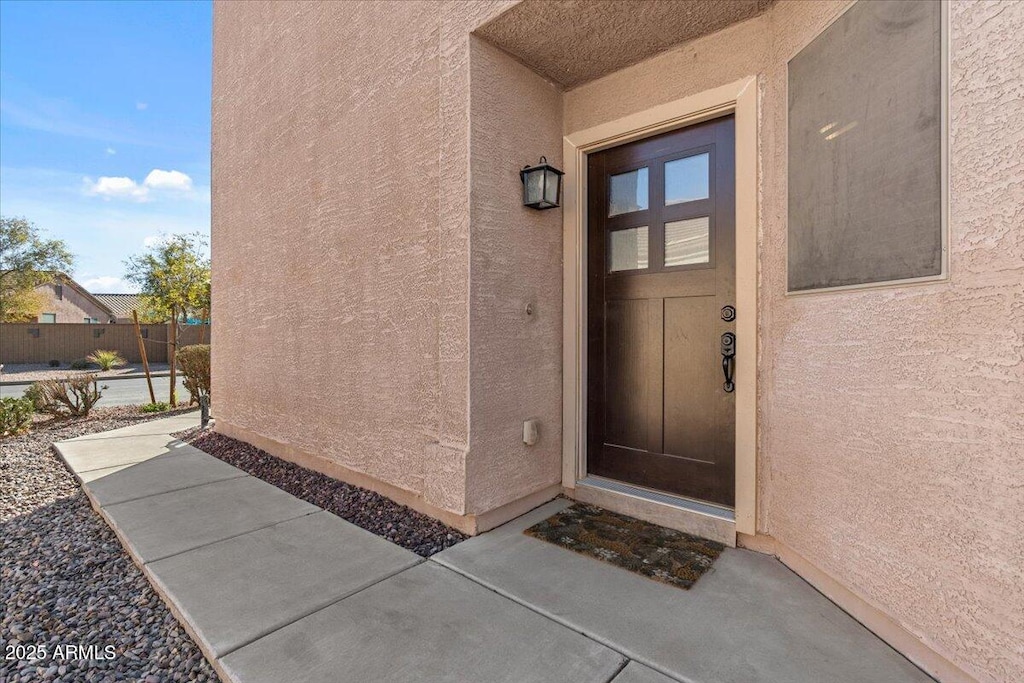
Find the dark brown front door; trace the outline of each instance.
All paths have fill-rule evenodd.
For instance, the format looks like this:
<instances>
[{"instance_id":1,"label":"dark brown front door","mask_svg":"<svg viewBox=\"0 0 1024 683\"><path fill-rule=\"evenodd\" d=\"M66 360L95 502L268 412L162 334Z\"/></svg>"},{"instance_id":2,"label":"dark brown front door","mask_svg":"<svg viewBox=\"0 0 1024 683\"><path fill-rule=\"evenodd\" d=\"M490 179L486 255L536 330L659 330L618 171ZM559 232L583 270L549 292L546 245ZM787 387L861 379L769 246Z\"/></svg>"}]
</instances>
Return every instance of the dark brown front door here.
<instances>
[{"instance_id":1,"label":"dark brown front door","mask_svg":"<svg viewBox=\"0 0 1024 683\"><path fill-rule=\"evenodd\" d=\"M734 121L731 115L589 155L588 169L588 470L591 474L728 506L734 506L734 393L727 391L722 336L736 331L730 307L735 306L734 223Z\"/></svg>"}]
</instances>

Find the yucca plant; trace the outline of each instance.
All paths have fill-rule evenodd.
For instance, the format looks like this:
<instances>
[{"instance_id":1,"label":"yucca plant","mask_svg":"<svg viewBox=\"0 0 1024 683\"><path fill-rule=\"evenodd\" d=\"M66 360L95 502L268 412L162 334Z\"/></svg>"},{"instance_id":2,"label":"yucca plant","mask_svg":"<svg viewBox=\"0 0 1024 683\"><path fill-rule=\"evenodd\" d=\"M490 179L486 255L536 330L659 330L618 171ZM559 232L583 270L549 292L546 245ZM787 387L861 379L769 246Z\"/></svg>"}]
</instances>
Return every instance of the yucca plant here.
<instances>
[{"instance_id":1,"label":"yucca plant","mask_svg":"<svg viewBox=\"0 0 1024 683\"><path fill-rule=\"evenodd\" d=\"M126 363L125 359L116 351L110 350L96 350L94 353L86 357L87 360L95 364L103 371L108 371L118 367L124 366Z\"/></svg>"}]
</instances>

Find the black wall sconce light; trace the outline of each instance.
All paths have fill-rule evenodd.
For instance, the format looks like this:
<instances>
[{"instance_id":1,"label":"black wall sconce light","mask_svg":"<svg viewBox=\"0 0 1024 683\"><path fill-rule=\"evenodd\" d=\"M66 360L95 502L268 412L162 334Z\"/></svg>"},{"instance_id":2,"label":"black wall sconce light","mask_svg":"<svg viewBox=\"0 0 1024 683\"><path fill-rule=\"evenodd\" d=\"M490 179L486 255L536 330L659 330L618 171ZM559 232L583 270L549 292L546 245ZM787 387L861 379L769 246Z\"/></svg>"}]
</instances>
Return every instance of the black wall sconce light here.
<instances>
[{"instance_id":1,"label":"black wall sconce light","mask_svg":"<svg viewBox=\"0 0 1024 683\"><path fill-rule=\"evenodd\" d=\"M523 184L523 204L527 207L540 210L556 208L560 205L563 172L547 163L546 157L542 156L538 165L524 167L520 172L521 180Z\"/></svg>"}]
</instances>

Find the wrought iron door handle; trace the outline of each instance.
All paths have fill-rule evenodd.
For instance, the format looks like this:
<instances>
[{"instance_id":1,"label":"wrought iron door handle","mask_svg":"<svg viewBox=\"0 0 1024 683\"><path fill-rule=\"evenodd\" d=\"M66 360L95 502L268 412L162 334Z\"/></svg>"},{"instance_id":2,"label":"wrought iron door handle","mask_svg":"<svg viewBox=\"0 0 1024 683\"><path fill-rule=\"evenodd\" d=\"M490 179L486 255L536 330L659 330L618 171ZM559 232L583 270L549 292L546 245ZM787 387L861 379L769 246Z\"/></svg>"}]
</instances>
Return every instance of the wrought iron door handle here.
<instances>
[{"instance_id":1,"label":"wrought iron door handle","mask_svg":"<svg viewBox=\"0 0 1024 683\"><path fill-rule=\"evenodd\" d=\"M733 380L734 376L736 339L733 333L727 332L722 335L721 341L722 368L725 381L723 386L724 392L731 393L735 390L735 385Z\"/></svg>"}]
</instances>

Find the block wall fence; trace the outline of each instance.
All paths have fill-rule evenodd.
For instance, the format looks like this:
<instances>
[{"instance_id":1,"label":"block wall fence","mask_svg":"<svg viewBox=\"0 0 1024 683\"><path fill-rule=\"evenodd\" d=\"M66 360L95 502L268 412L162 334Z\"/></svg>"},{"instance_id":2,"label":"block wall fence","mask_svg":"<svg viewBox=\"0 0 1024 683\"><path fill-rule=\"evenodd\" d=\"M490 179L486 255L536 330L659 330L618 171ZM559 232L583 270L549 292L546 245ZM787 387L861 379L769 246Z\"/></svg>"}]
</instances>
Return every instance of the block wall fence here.
<instances>
[{"instance_id":1,"label":"block wall fence","mask_svg":"<svg viewBox=\"0 0 1024 683\"><path fill-rule=\"evenodd\" d=\"M75 323L49 324L27 323L0 323L0 364L43 363L58 359L63 365L86 356L99 349L117 351L130 363L142 362L133 324L97 324ZM169 326L165 324L141 324L148 360L153 363L166 363L168 359ZM209 325L181 325L179 329L178 347L203 342L209 344L210 334Z\"/></svg>"}]
</instances>

